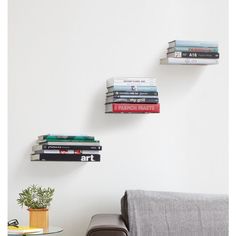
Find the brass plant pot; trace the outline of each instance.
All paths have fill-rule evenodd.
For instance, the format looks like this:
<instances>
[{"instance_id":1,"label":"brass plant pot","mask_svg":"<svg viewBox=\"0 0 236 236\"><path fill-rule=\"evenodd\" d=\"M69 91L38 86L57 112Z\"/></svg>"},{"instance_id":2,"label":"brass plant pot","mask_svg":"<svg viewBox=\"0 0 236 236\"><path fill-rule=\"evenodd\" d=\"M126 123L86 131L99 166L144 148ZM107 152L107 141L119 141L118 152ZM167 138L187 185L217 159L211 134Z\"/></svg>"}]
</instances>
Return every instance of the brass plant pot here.
<instances>
[{"instance_id":1,"label":"brass plant pot","mask_svg":"<svg viewBox=\"0 0 236 236\"><path fill-rule=\"evenodd\" d=\"M48 209L46 208L38 209L34 209L30 208L28 209L29 213L29 226L32 227L47 229L49 225L49 220Z\"/></svg>"}]
</instances>

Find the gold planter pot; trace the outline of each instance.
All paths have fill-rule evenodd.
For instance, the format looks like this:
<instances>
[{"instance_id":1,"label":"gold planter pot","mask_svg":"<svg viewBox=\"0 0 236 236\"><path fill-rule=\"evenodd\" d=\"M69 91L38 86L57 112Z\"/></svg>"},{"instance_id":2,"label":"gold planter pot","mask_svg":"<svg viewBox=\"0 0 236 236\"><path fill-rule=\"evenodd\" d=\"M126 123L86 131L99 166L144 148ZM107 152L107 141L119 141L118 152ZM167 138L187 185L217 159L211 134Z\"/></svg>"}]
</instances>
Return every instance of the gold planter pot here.
<instances>
[{"instance_id":1,"label":"gold planter pot","mask_svg":"<svg viewBox=\"0 0 236 236\"><path fill-rule=\"evenodd\" d=\"M30 208L28 209L29 213L29 226L32 227L47 229L49 225L49 221L48 210L47 208L38 209L34 209Z\"/></svg>"}]
</instances>

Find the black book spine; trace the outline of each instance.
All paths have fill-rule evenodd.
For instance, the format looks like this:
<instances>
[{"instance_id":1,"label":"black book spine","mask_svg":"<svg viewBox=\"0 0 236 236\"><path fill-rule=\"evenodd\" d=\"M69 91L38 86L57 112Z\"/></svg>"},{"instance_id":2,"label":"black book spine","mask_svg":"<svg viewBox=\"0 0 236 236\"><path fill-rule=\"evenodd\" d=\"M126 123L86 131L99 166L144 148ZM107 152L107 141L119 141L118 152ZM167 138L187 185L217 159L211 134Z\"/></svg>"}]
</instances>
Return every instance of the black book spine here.
<instances>
[{"instance_id":1,"label":"black book spine","mask_svg":"<svg viewBox=\"0 0 236 236\"><path fill-rule=\"evenodd\" d=\"M149 96L158 96L158 92L130 92L126 91L128 92L122 91L113 91L115 92L108 93L107 92L108 96L125 95L136 95L140 96L142 95L146 96L144 95Z\"/></svg>"},{"instance_id":2,"label":"black book spine","mask_svg":"<svg viewBox=\"0 0 236 236\"><path fill-rule=\"evenodd\" d=\"M79 155L75 154L47 154L43 153L41 154L35 154L31 155L31 160L34 161L70 161L87 162L100 162L100 154L83 154Z\"/></svg>"},{"instance_id":3,"label":"black book spine","mask_svg":"<svg viewBox=\"0 0 236 236\"><path fill-rule=\"evenodd\" d=\"M219 57L219 53L213 52L182 52L182 58L207 58L218 59Z\"/></svg>"},{"instance_id":4,"label":"black book spine","mask_svg":"<svg viewBox=\"0 0 236 236\"><path fill-rule=\"evenodd\" d=\"M157 98L114 98L113 101L115 103L148 103L146 104L151 103L158 103L159 101L159 99Z\"/></svg>"},{"instance_id":5,"label":"black book spine","mask_svg":"<svg viewBox=\"0 0 236 236\"><path fill-rule=\"evenodd\" d=\"M72 146L68 145L42 145L42 149L40 150L58 150L56 149L63 150L102 150L102 146L88 146L84 145L76 146L70 145Z\"/></svg>"}]
</instances>

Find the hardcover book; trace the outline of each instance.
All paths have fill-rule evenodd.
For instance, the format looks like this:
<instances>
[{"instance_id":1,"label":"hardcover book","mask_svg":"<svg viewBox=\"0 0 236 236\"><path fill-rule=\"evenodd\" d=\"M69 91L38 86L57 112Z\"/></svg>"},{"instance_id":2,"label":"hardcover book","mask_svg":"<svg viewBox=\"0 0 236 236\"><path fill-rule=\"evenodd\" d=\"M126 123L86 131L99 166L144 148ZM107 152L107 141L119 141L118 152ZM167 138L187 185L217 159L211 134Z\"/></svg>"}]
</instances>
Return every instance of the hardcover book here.
<instances>
[{"instance_id":1,"label":"hardcover book","mask_svg":"<svg viewBox=\"0 0 236 236\"><path fill-rule=\"evenodd\" d=\"M169 43L169 47L178 47L183 46L187 47L185 46L192 47L218 47L218 43L216 42L200 41L183 40L175 40L170 42Z\"/></svg>"},{"instance_id":2,"label":"hardcover book","mask_svg":"<svg viewBox=\"0 0 236 236\"><path fill-rule=\"evenodd\" d=\"M130 97L145 96L158 96L158 92L139 92L129 91L131 92L125 91L113 91L115 92L110 92L108 93L107 91L107 96L115 96Z\"/></svg>"},{"instance_id":3,"label":"hardcover book","mask_svg":"<svg viewBox=\"0 0 236 236\"><path fill-rule=\"evenodd\" d=\"M57 141L61 140L70 141L94 141L94 137L92 136L74 136L58 135L53 135L47 134L49 135L44 135L38 136L38 140L43 141L55 141L53 140Z\"/></svg>"},{"instance_id":4,"label":"hardcover book","mask_svg":"<svg viewBox=\"0 0 236 236\"><path fill-rule=\"evenodd\" d=\"M116 91L123 91L134 92L132 91L139 92L157 92L157 87L155 86L120 86L122 85L116 86L116 85L108 88L108 93Z\"/></svg>"},{"instance_id":5,"label":"hardcover book","mask_svg":"<svg viewBox=\"0 0 236 236\"><path fill-rule=\"evenodd\" d=\"M218 47L213 47L209 48L205 47L170 47L172 48L168 48L167 51L168 53L177 52L218 52Z\"/></svg>"},{"instance_id":6,"label":"hardcover book","mask_svg":"<svg viewBox=\"0 0 236 236\"><path fill-rule=\"evenodd\" d=\"M136 98L119 98L113 97L110 97L106 98L106 104L113 103L158 103L159 101L159 99L155 97L156 98L142 98L144 97Z\"/></svg>"},{"instance_id":7,"label":"hardcover book","mask_svg":"<svg viewBox=\"0 0 236 236\"><path fill-rule=\"evenodd\" d=\"M109 79L106 81L106 85L107 87L118 86L156 86L156 79L154 78L136 77L120 77L122 78L116 77L118 78L113 78Z\"/></svg>"},{"instance_id":8,"label":"hardcover book","mask_svg":"<svg viewBox=\"0 0 236 236\"><path fill-rule=\"evenodd\" d=\"M96 145L92 146L86 145L50 145L45 144L41 145L36 145L32 146L32 150L33 152L43 150L53 150L57 149L68 150L79 150L77 149L82 150L102 150L102 146L97 145L96 147Z\"/></svg>"},{"instance_id":9,"label":"hardcover book","mask_svg":"<svg viewBox=\"0 0 236 236\"><path fill-rule=\"evenodd\" d=\"M65 146L63 145L74 146L100 146L100 142L95 140L93 141L87 142L83 142L79 141L81 142L67 141L69 140L65 141L39 141L40 140L36 141L40 144L53 145L61 145Z\"/></svg>"},{"instance_id":10,"label":"hardcover book","mask_svg":"<svg viewBox=\"0 0 236 236\"><path fill-rule=\"evenodd\" d=\"M219 57L219 53L211 52L172 52L174 53L169 53L168 52L167 57L182 58L209 58L218 59Z\"/></svg>"},{"instance_id":11,"label":"hardcover book","mask_svg":"<svg viewBox=\"0 0 236 236\"><path fill-rule=\"evenodd\" d=\"M99 151L97 150L82 150L78 149L74 150L65 150L61 149L57 150L50 149L52 150L40 150L34 151L36 152L32 154L36 154L44 153L49 154L63 154L61 155L68 154L78 154L76 155L85 154L99 154Z\"/></svg>"},{"instance_id":12,"label":"hardcover book","mask_svg":"<svg viewBox=\"0 0 236 236\"><path fill-rule=\"evenodd\" d=\"M87 162L99 162L100 160L100 154L79 154L81 155L73 154L62 154L64 155L58 154L47 154L44 153L40 154L32 154L31 157L31 161L70 161Z\"/></svg>"},{"instance_id":13,"label":"hardcover book","mask_svg":"<svg viewBox=\"0 0 236 236\"><path fill-rule=\"evenodd\" d=\"M106 112L109 113L146 113L159 113L160 111L160 104L138 104L120 103L113 103L111 104L107 104L106 107Z\"/></svg>"}]
</instances>

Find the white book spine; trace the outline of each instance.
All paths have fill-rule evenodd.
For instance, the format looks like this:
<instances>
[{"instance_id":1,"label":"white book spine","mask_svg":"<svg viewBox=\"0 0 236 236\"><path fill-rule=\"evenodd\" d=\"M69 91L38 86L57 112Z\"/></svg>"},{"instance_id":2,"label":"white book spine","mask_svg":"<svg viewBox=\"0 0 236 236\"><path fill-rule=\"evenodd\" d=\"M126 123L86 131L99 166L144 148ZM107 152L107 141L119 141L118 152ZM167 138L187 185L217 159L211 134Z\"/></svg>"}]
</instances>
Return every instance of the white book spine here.
<instances>
[{"instance_id":1,"label":"white book spine","mask_svg":"<svg viewBox=\"0 0 236 236\"><path fill-rule=\"evenodd\" d=\"M141 77L127 77L122 78L112 78L107 80L106 85L107 87L111 87L115 85L118 86L156 86L156 80L157 79L148 77L149 78Z\"/></svg>"}]
</instances>

